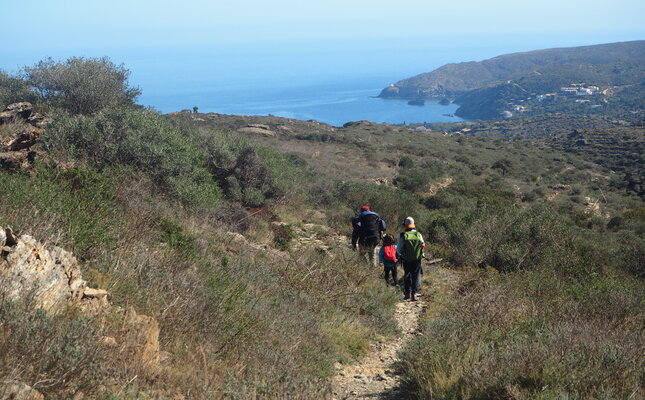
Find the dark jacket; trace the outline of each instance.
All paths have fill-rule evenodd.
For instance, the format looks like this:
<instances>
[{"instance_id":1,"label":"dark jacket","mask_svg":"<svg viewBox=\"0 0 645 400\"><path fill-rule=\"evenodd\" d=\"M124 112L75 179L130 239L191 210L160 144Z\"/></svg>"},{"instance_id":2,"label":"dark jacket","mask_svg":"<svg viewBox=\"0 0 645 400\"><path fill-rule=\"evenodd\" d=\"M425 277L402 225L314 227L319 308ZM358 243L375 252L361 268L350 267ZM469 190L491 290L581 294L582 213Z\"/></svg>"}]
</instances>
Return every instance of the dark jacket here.
<instances>
[{"instance_id":1,"label":"dark jacket","mask_svg":"<svg viewBox=\"0 0 645 400\"><path fill-rule=\"evenodd\" d=\"M376 238L380 239L383 233L387 228L385 223L377 213L370 211L363 211L356 217L352 219L353 230L352 235L352 246L355 247L358 241L362 242L368 239Z\"/></svg>"}]
</instances>

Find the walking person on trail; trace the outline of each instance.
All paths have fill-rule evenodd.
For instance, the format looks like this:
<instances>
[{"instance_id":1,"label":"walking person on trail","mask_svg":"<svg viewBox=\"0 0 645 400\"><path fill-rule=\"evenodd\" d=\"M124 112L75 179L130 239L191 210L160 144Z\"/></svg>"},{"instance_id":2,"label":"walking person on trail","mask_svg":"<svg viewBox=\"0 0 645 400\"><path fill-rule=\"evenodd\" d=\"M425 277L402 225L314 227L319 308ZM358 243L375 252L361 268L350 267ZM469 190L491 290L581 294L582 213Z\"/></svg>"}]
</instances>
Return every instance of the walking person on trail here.
<instances>
[{"instance_id":1,"label":"walking person on trail","mask_svg":"<svg viewBox=\"0 0 645 400\"><path fill-rule=\"evenodd\" d=\"M397 278L397 264L400 257L397 251L397 248L395 244L395 238L390 234L386 234L383 239L383 245L379 252L379 260L384 266L384 276L386 284L390 285L389 276L391 275L393 280L391 283L392 286L396 286L398 281Z\"/></svg>"},{"instance_id":2,"label":"walking person on trail","mask_svg":"<svg viewBox=\"0 0 645 400\"><path fill-rule=\"evenodd\" d=\"M359 253L363 258L366 253L371 265L375 265L375 248L380 242L383 232L387 229L385 222L377 213L371 211L370 207L365 205L360 208L360 213L352 219L353 230L352 235L352 249L356 250L358 243Z\"/></svg>"},{"instance_id":3,"label":"walking person on trail","mask_svg":"<svg viewBox=\"0 0 645 400\"><path fill-rule=\"evenodd\" d=\"M409 299L413 301L417 301L418 297L417 293L419 289L419 277L421 270L421 261L425 244L422 235L415 228L415 220L411 217L406 217L403 223L405 231L400 234L397 246L398 251L401 256L402 263L404 271L404 287L405 295L404 300Z\"/></svg>"}]
</instances>

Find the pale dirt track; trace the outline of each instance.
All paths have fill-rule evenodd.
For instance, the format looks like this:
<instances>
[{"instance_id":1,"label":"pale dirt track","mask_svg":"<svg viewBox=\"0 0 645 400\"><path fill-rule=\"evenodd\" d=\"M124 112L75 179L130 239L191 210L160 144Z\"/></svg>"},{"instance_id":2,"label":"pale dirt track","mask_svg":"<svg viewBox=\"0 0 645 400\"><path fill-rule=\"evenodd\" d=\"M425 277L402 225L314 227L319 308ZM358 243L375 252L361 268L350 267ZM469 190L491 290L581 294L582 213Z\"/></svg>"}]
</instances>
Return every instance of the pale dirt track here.
<instances>
[{"instance_id":1,"label":"pale dirt track","mask_svg":"<svg viewBox=\"0 0 645 400\"><path fill-rule=\"evenodd\" d=\"M400 332L398 336L388 339L383 339L371 344L368 354L356 363L347 365L337 364L337 373L332 382L333 400L356 399L373 399L386 400L405 399L406 395L401 391L401 381L397 365L399 361L398 353L408 341L421 334L419 327L420 320L423 314L432 318L438 315L444 305L447 298L447 294L454 285L455 277L452 272L439 267L432 269L421 287L422 294L418 302L403 301L401 296L401 301L396 304L395 316Z\"/></svg>"}]
</instances>

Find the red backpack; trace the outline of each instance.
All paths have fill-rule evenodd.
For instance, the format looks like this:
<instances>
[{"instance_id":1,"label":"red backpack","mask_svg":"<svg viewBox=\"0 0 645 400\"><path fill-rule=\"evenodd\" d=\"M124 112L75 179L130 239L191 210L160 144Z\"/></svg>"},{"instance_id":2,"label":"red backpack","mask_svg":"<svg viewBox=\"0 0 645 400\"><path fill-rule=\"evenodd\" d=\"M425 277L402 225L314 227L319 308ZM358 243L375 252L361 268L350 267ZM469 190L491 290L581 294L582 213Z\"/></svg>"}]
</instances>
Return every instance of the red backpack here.
<instances>
[{"instance_id":1,"label":"red backpack","mask_svg":"<svg viewBox=\"0 0 645 400\"><path fill-rule=\"evenodd\" d=\"M393 245L388 245L384 246L384 252L383 256L384 260L394 262L396 263L398 260L396 256L397 252L396 247Z\"/></svg>"}]
</instances>

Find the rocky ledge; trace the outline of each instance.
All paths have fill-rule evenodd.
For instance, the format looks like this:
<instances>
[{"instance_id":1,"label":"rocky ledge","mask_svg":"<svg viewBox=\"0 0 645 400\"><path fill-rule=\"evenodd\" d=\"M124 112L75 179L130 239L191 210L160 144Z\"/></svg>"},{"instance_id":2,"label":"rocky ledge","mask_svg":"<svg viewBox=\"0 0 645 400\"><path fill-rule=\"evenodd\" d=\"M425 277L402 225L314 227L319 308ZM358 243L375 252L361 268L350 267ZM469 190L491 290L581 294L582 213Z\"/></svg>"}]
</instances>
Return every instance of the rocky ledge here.
<instances>
[{"instance_id":1,"label":"rocky ledge","mask_svg":"<svg viewBox=\"0 0 645 400\"><path fill-rule=\"evenodd\" d=\"M31 148L40 141L40 136L49 120L42 115L34 112L32 104L27 102L21 102L8 105L0 114L0 126L4 126L5 135L0 135L0 169L15 171L22 171L32 169L36 156L36 152Z\"/></svg>"},{"instance_id":2,"label":"rocky ledge","mask_svg":"<svg viewBox=\"0 0 645 400\"><path fill-rule=\"evenodd\" d=\"M82 279L80 266L73 254L57 246L44 244L29 235L20 234L8 228L0 227L0 299L24 303L33 308L45 310L49 314L59 314L70 308L76 308L86 315L94 317L95 322L100 324L106 318L117 322L118 332L114 332L114 336L103 336L103 345L113 349L115 356L131 365L136 366L150 376L156 376L160 372L162 355L159 344L159 326L154 318L139 314L132 308L126 310L109 304L107 291L89 287L86 281ZM43 396L22 382L0 382L0 399L39 399Z\"/></svg>"}]
</instances>

